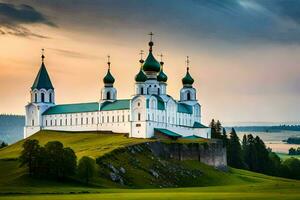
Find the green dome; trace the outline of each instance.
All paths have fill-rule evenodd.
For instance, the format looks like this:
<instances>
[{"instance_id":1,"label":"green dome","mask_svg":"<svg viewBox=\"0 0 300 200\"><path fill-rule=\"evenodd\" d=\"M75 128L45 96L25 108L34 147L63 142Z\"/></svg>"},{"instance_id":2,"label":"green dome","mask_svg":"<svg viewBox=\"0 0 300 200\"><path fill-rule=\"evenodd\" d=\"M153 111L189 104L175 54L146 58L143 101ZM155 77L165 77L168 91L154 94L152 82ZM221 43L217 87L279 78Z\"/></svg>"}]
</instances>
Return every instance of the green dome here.
<instances>
[{"instance_id":1,"label":"green dome","mask_svg":"<svg viewBox=\"0 0 300 200\"><path fill-rule=\"evenodd\" d=\"M159 72L161 67L159 62L155 59L151 51L150 51L147 58L144 63L143 66L143 70L146 72L150 71L153 72Z\"/></svg>"},{"instance_id":2,"label":"green dome","mask_svg":"<svg viewBox=\"0 0 300 200\"><path fill-rule=\"evenodd\" d=\"M105 77L103 79L104 84L112 84L116 81L115 80L111 73L110 74L110 70L109 68Z\"/></svg>"},{"instance_id":3,"label":"green dome","mask_svg":"<svg viewBox=\"0 0 300 200\"><path fill-rule=\"evenodd\" d=\"M141 68L139 72L135 77L135 81L138 82L145 82L147 80L147 76L145 74L142 70Z\"/></svg>"},{"instance_id":4,"label":"green dome","mask_svg":"<svg viewBox=\"0 0 300 200\"><path fill-rule=\"evenodd\" d=\"M194 83L194 79L192 78L189 72L189 70L187 70L187 72L184 78L182 78L182 81L183 85L192 85Z\"/></svg>"},{"instance_id":5,"label":"green dome","mask_svg":"<svg viewBox=\"0 0 300 200\"><path fill-rule=\"evenodd\" d=\"M165 63L162 62L160 63L162 67L160 72L158 76L157 75L157 80L160 82L167 82L168 78L167 76L163 71L163 64Z\"/></svg>"}]
</instances>

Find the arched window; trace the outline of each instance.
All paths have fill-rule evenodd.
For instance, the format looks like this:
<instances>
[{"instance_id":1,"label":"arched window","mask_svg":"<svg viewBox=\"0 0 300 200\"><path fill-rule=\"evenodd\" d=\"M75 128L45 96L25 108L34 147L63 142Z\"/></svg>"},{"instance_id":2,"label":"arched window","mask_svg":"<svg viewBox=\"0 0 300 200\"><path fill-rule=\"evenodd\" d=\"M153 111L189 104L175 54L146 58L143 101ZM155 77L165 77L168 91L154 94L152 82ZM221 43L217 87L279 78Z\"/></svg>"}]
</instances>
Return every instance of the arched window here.
<instances>
[{"instance_id":1,"label":"arched window","mask_svg":"<svg viewBox=\"0 0 300 200\"><path fill-rule=\"evenodd\" d=\"M187 92L187 100L191 100L191 96L190 92Z\"/></svg>"},{"instance_id":2,"label":"arched window","mask_svg":"<svg viewBox=\"0 0 300 200\"><path fill-rule=\"evenodd\" d=\"M138 121L142 120L141 119L141 115L142 114L138 113Z\"/></svg>"},{"instance_id":3,"label":"arched window","mask_svg":"<svg viewBox=\"0 0 300 200\"><path fill-rule=\"evenodd\" d=\"M35 93L34 96L34 102L37 102L38 100L37 101L38 97L37 93Z\"/></svg>"},{"instance_id":4,"label":"arched window","mask_svg":"<svg viewBox=\"0 0 300 200\"><path fill-rule=\"evenodd\" d=\"M143 94L144 92L144 88L142 86L140 89L140 94Z\"/></svg>"},{"instance_id":5,"label":"arched window","mask_svg":"<svg viewBox=\"0 0 300 200\"><path fill-rule=\"evenodd\" d=\"M44 102L45 100L45 94L43 93L41 93L41 102Z\"/></svg>"},{"instance_id":6,"label":"arched window","mask_svg":"<svg viewBox=\"0 0 300 200\"><path fill-rule=\"evenodd\" d=\"M107 92L106 99L109 99L107 100L111 99L111 95L110 92Z\"/></svg>"},{"instance_id":7,"label":"arched window","mask_svg":"<svg viewBox=\"0 0 300 200\"><path fill-rule=\"evenodd\" d=\"M158 88L158 95L160 95L160 88Z\"/></svg>"},{"instance_id":8,"label":"arched window","mask_svg":"<svg viewBox=\"0 0 300 200\"><path fill-rule=\"evenodd\" d=\"M52 103L52 93L50 93L49 96L49 102Z\"/></svg>"}]
</instances>

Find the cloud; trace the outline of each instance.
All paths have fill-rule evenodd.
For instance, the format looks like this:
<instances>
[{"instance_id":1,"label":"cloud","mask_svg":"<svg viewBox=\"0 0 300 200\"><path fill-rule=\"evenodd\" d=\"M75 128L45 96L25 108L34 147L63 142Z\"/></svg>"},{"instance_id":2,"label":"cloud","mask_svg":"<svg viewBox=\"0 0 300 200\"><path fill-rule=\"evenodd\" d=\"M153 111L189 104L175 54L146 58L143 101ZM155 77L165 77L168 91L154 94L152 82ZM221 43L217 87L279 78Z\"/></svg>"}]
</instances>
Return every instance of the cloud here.
<instances>
[{"instance_id":1,"label":"cloud","mask_svg":"<svg viewBox=\"0 0 300 200\"><path fill-rule=\"evenodd\" d=\"M73 58L88 59L94 59L98 58L97 56L86 54L79 52L78 52L64 49L52 48L46 48L53 51L64 56L72 57Z\"/></svg>"},{"instance_id":2,"label":"cloud","mask_svg":"<svg viewBox=\"0 0 300 200\"><path fill-rule=\"evenodd\" d=\"M1 3L0 1L0 33L3 35L7 34L12 35L24 37L29 37L48 38L47 36L39 35L41 34L36 34L32 32L27 28L23 25L30 24L43 24L54 27L57 25L50 21L49 20L49 19L41 13L39 12L31 6L26 4L21 4L17 6L13 4L7 3Z\"/></svg>"}]
</instances>

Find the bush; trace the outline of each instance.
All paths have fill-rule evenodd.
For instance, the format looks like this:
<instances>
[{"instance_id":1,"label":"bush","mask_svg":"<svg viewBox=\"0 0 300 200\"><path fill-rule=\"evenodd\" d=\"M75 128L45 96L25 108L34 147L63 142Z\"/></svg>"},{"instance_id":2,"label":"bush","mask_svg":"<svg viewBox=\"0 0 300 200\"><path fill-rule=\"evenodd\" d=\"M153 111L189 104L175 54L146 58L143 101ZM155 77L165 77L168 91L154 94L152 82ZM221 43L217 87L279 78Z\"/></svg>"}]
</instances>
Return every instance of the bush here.
<instances>
[{"instance_id":1,"label":"bush","mask_svg":"<svg viewBox=\"0 0 300 200\"><path fill-rule=\"evenodd\" d=\"M95 174L96 172L96 164L95 160L89 157L85 156L79 160L78 171L78 176L83 179L88 184Z\"/></svg>"}]
</instances>

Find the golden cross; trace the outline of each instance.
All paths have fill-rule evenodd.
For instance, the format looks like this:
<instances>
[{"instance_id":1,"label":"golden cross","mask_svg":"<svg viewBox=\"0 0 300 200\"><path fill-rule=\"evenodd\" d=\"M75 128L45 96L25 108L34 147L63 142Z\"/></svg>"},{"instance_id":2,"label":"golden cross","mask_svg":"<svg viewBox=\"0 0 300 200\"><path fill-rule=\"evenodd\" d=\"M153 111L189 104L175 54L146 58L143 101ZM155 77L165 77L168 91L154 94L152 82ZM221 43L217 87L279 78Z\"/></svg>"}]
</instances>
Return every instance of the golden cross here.
<instances>
[{"instance_id":1,"label":"golden cross","mask_svg":"<svg viewBox=\"0 0 300 200\"><path fill-rule=\"evenodd\" d=\"M111 65L110 59L110 55L107 56L108 63L107 61L108 67L109 70L110 68L110 63Z\"/></svg>"},{"instance_id":2,"label":"golden cross","mask_svg":"<svg viewBox=\"0 0 300 200\"><path fill-rule=\"evenodd\" d=\"M187 56L186 59L186 65L188 71L189 69L190 60L189 62L189 56Z\"/></svg>"},{"instance_id":3,"label":"golden cross","mask_svg":"<svg viewBox=\"0 0 300 200\"><path fill-rule=\"evenodd\" d=\"M43 63L44 61L44 57L45 59L44 52L44 48L41 49L42 53L42 57L41 55L42 61Z\"/></svg>"}]
</instances>

